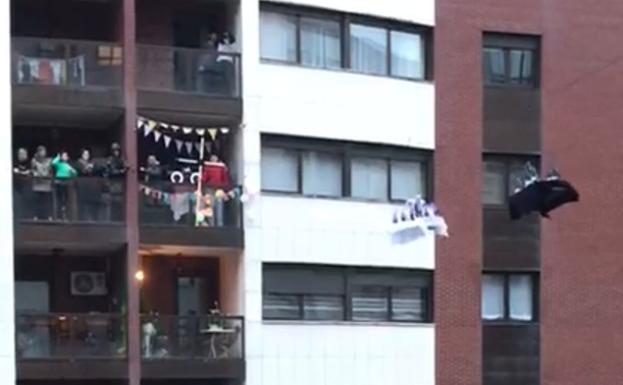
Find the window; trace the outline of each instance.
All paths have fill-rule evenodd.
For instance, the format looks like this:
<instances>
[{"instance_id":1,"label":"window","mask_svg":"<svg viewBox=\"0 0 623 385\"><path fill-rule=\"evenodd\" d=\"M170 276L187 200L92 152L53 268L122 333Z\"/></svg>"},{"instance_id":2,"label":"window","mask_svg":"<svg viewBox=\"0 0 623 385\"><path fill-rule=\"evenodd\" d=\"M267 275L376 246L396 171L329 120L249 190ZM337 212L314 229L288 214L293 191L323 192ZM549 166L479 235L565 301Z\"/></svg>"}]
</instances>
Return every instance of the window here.
<instances>
[{"instance_id":1,"label":"window","mask_svg":"<svg viewBox=\"0 0 623 385\"><path fill-rule=\"evenodd\" d=\"M384 29L362 25L352 24L350 26L351 68L356 71L371 74L377 74L382 75L387 74L387 31Z\"/></svg>"},{"instance_id":2,"label":"window","mask_svg":"<svg viewBox=\"0 0 623 385\"><path fill-rule=\"evenodd\" d=\"M303 153L302 163L303 171L303 182L302 193L306 195L319 196L339 197L342 196L342 161L340 157L334 154L308 151Z\"/></svg>"},{"instance_id":3,"label":"window","mask_svg":"<svg viewBox=\"0 0 623 385\"><path fill-rule=\"evenodd\" d=\"M426 79L426 28L376 19L367 19L335 12L308 9L279 5L264 5L260 15L260 26L261 58L265 60L296 64L308 67L331 69L349 69L361 73L390 76L411 79Z\"/></svg>"},{"instance_id":4,"label":"window","mask_svg":"<svg viewBox=\"0 0 623 385\"><path fill-rule=\"evenodd\" d=\"M536 320L535 312L536 284L536 276L532 274L522 274L524 273L512 274L506 273L504 274L484 274L482 281L482 319L486 321L503 321L528 322Z\"/></svg>"},{"instance_id":5,"label":"window","mask_svg":"<svg viewBox=\"0 0 623 385\"><path fill-rule=\"evenodd\" d=\"M394 76L415 79L423 79L425 75L424 70L424 50L422 36L418 34L410 33L399 31L391 31L391 75Z\"/></svg>"},{"instance_id":6,"label":"window","mask_svg":"<svg viewBox=\"0 0 623 385\"><path fill-rule=\"evenodd\" d=\"M98 65L105 66L118 66L122 65L122 48L114 46L100 45L97 51L97 59Z\"/></svg>"},{"instance_id":7,"label":"window","mask_svg":"<svg viewBox=\"0 0 623 385\"><path fill-rule=\"evenodd\" d=\"M484 37L482 56L482 60L483 78L485 85L526 86L537 86L538 54L538 39L534 37L503 35L486 33Z\"/></svg>"},{"instance_id":8,"label":"window","mask_svg":"<svg viewBox=\"0 0 623 385\"><path fill-rule=\"evenodd\" d=\"M418 150L385 146L375 146L344 142L272 136L264 136L262 140L261 178L263 191L300 194L305 196L335 198L350 197L357 199L380 201L402 201L418 196L427 197L428 188L427 184L429 159L428 153Z\"/></svg>"},{"instance_id":9,"label":"window","mask_svg":"<svg viewBox=\"0 0 623 385\"><path fill-rule=\"evenodd\" d=\"M484 205L493 206L503 205L507 203L507 198L511 195L518 189L522 187L525 174L525 165L529 162L538 169L538 159L529 157L493 156L488 156L483 162L481 200Z\"/></svg>"},{"instance_id":10,"label":"window","mask_svg":"<svg viewBox=\"0 0 623 385\"><path fill-rule=\"evenodd\" d=\"M431 322L432 274L428 271L325 266L311 265L263 264L263 318L278 320L322 320L341 321L348 320L364 322Z\"/></svg>"},{"instance_id":11,"label":"window","mask_svg":"<svg viewBox=\"0 0 623 385\"><path fill-rule=\"evenodd\" d=\"M297 58L297 44L296 40L297 28L297 21L296 17L277 13L267 12L262 12L260 19L260 43L261 57L265 59L289 62L296 62Z\"/></svg>"},{"instance_id":12,"label":"window","mask_svg":"<svg viewBox=\"0 0 623 385\"><path fill-rule=\"evenodd\" d=\"M294 192L298 191L298 154L292 151L276 148L263 148L261 154L261 184L263 190L286 192Z\"/></svg>"},{"instance_id":13,"label":"window","mask_svg":"<svg viewBox=\"0 0 623 385\"><path fill-rule=\"evenodd\" d=\"M335 21L318 19L306 17L300 17L301 41L301 64L311 67L326 68L331 68L333 69L341 67L341 28L339 23Z\"/></svg>"},{"instance_id":14,"label":"window","mask_svg":"<svg viewBox=\"0 0 623 385\"><path fill-rule=\"evenodd\" d=\"M367 158L353 158L351 162L351 176L352 196L358 198L380 200L387 199L388 193L388 170L387 161L383 159Z\"/></svg>"}]
</instances>

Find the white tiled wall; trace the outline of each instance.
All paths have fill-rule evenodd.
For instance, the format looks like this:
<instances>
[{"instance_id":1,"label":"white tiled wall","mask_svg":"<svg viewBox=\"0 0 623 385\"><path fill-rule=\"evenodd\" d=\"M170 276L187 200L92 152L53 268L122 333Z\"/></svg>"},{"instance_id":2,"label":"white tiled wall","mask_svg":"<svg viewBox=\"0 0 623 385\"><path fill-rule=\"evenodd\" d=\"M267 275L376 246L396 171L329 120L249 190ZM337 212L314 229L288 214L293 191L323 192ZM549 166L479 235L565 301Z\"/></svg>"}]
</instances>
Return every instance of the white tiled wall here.
<instances>
[{"instance_id":1,"label":"white tiled wall","mask_svg":"<svg viewBox=\"0 0 623 385\"><path fill-rule=\"evenodd\" d=\"M258 346L247 346L247 385L392 385L434 385L434 335L433 326L406 327L396 326L328 325L264 324L259 328L252 344Z\"/></svg>"},{"instance_id":2,"label":"white tiled wall","mask_svg":"<svg viewBox=\"0 0 623 385\"><path fill-rule=\"evenodd\" d=\"M13 271L13 233L12 229L13 217L7 213L12 213L12 191L10 187L12 182L11 135L11 123L10 55L10 39L9 22L10 2L6 1L0 7L0 100L2 107L0 114L1 124L5 129L0 131L0 143L5 147L0 153L0 181L3 187L0 191L0 212L4 213L0 220L0 240L2 260L0 271L0 373L1 383L9 385L15 383L14 306Z\"/></svg>"}]
</instances>

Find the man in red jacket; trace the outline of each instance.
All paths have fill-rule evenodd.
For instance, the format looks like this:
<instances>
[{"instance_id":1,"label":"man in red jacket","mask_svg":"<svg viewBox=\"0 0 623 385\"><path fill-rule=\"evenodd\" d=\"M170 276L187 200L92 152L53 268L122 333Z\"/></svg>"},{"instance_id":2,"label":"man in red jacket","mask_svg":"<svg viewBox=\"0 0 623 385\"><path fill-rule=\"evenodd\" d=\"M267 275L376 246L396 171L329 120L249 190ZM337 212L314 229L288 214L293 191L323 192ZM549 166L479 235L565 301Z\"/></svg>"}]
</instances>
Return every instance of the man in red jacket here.
<instances>
[{"instance_id":1,"label":"man in red jacket","mask_svg":"<svg viewBox=\"0 0 623 385\"><path fill-rule=\"evenodd\" d=\"M214 212L213 220L217 226L222 227L224 224L224 200L227 196L226 192L231 186L229 174L227 167L218 157L216 154L212 154L209 159L210 160L203 163L202 174L202 183L212 197Z\"/></svg>"}]
</instances>

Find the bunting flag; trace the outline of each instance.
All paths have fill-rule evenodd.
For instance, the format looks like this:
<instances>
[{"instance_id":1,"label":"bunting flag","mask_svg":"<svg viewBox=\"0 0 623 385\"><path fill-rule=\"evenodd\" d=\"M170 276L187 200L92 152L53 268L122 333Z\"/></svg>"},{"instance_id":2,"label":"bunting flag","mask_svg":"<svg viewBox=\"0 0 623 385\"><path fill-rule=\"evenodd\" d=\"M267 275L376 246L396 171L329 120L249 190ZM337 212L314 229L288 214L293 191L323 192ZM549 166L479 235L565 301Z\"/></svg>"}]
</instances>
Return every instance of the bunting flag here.
<instances>
[{"instance_id":1,"label":"bunting flag","mask_svg":"<svg viewBox=\"0 0 623 385\"><path fill-rule=\"evenodd\" d=\"M203 128L197 128L199 129L195 129L197 130L195 131L198 136L204 136L205 134L205 129Z\"/></svg>"},{"instance_id":2,"label":"bunting flag","mask_svg":"<svg viewBox=\"0 0 623 385\"><path fill-rule=\"evenodd\" d=\"M160 126L163 128L168 129L169 127L170 126L166 123L160 123Z\"/></svg>"},{"instance_id":3,"label":"bunting flag","mask_svg":"<svg viewBox=\"0 0 623 385\"><path fill-rule=\"evenodd\" d=\"M142 118L138 118L137 120L136 129L139 130L142 128L145 123L145 120Z\"/></svg>"},{"instance_id":4,"label":"bunting flag","mask_svg":"<svg viewBox=\"0 0 623 385\"><path fill-rule=\"evenodd\" d=\"M226 134L230 133L229 132L229 128L227 127L223 127L220 129L221 133Z\"/></svg>"},{"instance_id":5,"label":"bunting flag","mask_svg":"<svg viewBox=\"0 0 623 385\"><path fill-rule=\"evenodd\" d=\"M187 127L183 127L182 130L184 134L188 135L192 133L193 132L192 128Z\"/></svg>"},{"instance_id":6,"label":"bunting flag","mask_svg":"<svg viewBox=\"0 0 623 385\"><path fill-rule=\"evenodd\" d=\"M155 127L148 123L144 125L143 124L144 130L144 136L147 137L152 132Z\"/></svg>"},{"instance_id":7,"label":"bunting flag","mask_svg":"<svg viewBox=\"0 0 623 385\"><path fill-rule=\"evenodd\" d=\"M176 125L172 125L171 128L174 132L177 132L178 131L180 127Z\"/></svg>"},{"instance_id":8,"label":"bunting flag","mask_svg":"<svg viewBox=\"0 0 623 385\"><path fill-rule=\"evenodd\" d=\"M194 145L195 148L198 154L199 153L201 152L201 143L199 142L195 142Z\"/></svg>"},{"instance_id":9,"label":"bunting flag","mask_svg":"<svg viewBox=\"0 0 623 385\"><path fill-rule=\"evenodd\" d=\"M183 145L183 141L175 139L177 140L175 140L176 148L178 153L181 152L182 147Z\"/></svg>"},{"instance_id":10,"label":"bunting flag","mask_svg":"<svg viewBox=\"0 0 623 385\"><path fill-rule=\"evenodd\" d=\"M160 138L162 135L163 134L158 131L154 131L155 142L158 143L160 139Z\"/></svg>"},{"instance_id":11,"label":"bunting flag","mask_svg":"<svg viewBox=\"0 0 623 385\"><path fill-rule=\"evenodd\" d=\"M192 154L193 144L192 142L185 142L186 149L188 154L190 155Z\"/></svg>"},{"instance_id":12,"label":"bunting flag","mask_svg":"<svg viewBox=\"0 0 623 385\"><path fill-rule=\"evenodd\" d=\"M209 154L212 152L212 142L207 142L205 143L206 153Z\"/></svg>"},{"instance_id":13,"label":"bunting flag","mask_svg":"<svg viewBox=\"0 0 623 385\"><path fill-rule=\"evenodd\" d=\"M172 201L171 196L178 196L181 194L187 194L192 202L195 200L195 192L175 193L171 193L141 184L139 186L139 191L143 193L144 196L157 200L161 203L168 205ZM221 199L228 201L234 199L243 202L248 200L242 186L237 186L228 191L217 190L216 195Z\"/></svg>"},{"instance_id":14,"label":"bunting flag","mask_svg":"<svg viewBox=\"0 0 623 385\"><path fill-rule=\"evenodd\" d=\"M215 140L218 132L218 129L214 128L210 128L209 127L208 132L213 141Z\"/></svg>"},{"instance_id":15,"label":"bunting flag","mask_svg":"<svg viewBox=\"0 0 623 385\"><path fill-rule=\"evenodd\" d=\"M168 149L172 139L170 136L166 135L164 135L164 140L165 148L167 148Z\"/></svg>"}]
</instances>

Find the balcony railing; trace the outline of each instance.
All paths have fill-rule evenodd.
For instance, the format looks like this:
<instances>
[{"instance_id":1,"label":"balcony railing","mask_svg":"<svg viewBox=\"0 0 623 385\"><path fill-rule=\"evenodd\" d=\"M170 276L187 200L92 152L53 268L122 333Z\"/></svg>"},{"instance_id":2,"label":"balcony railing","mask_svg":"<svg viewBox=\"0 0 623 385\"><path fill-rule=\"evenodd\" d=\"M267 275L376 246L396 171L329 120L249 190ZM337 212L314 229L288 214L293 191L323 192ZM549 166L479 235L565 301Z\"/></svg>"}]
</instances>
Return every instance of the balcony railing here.
<instances>
[{"instance_id":1,"label":"balcony railing","mask_svg":"<svg viewBox=\"0 0 623 385\"><path fill-rule=\"evenodd\" d=\"M121 87L123 80L122 64L123 58L123 52L121 47L111 42L102 42L32 38L12 38L12 80L14 84L29 84L74 87Z\"/></svg>"},{"instance_id":2,"label":"balcony railing","mask_svg":"<svg viewBox=\"0 0 623 385\"><path fill-rule=\"evenodd\" d=\"M181 359L179 358L208 360L229 359L242 359L244 355L244 321L242 317L236 317L216 315L202 316L163 316L143 315L142 320L142 354L144 359L154 360Z\"/></svg>"},{"instance_id":3,"label":"balcony railing","mask_svg":"<svg viewBox=\"0 0 623 385\"><path fill-rule=\"evenodd\" d=\"M104 359L123 359L126 355L124 328L125 318L119 314L90 313L86 314L48 313L44 314L22 313L16 316L16 352L19 360L45 359L91 359L95 358Z\"/></svg>"},{"instance_id":4,"label":"balcony railing","mask_svg":"<svg viewBox=\"0 0 623 385\"><path fill-rule=\"evenodd\" d=\"M228 228L238 229L242 227L242 205L237 197L232 197L222 190L218 190L205 188L198 205L197 198L196 186L192 184L180 184L162 180L145 183L141 183L140 202L140 221L142 225L159 226L180 226L204 228Z\"/></svg>"},{"instance_id":5,"label":"balcony railing","mask_svg":"<svg viewBox=\"0 0 623 385\"><path fill-rule=\"evenodd\" d=\"M14 213L16 219L22 221L34 221L89 222L124 222L124 178L82 177L65 180L15 175L14 180Z\"/></svg>"},{"instance_id":6,"label":"balcony railing","mask_svg":"<svg viewBox=\"0 0 623 385\"><path fill-rule=\"evenodd\" d=\"M188 93L210 96L236 98L240 96L240 54L219 53L213 50L147 45L139 45L137 49L138 53L137 68L141 69L137 72L138 80L138 87L145 90Z\"/></svg>"}]
</instances>

